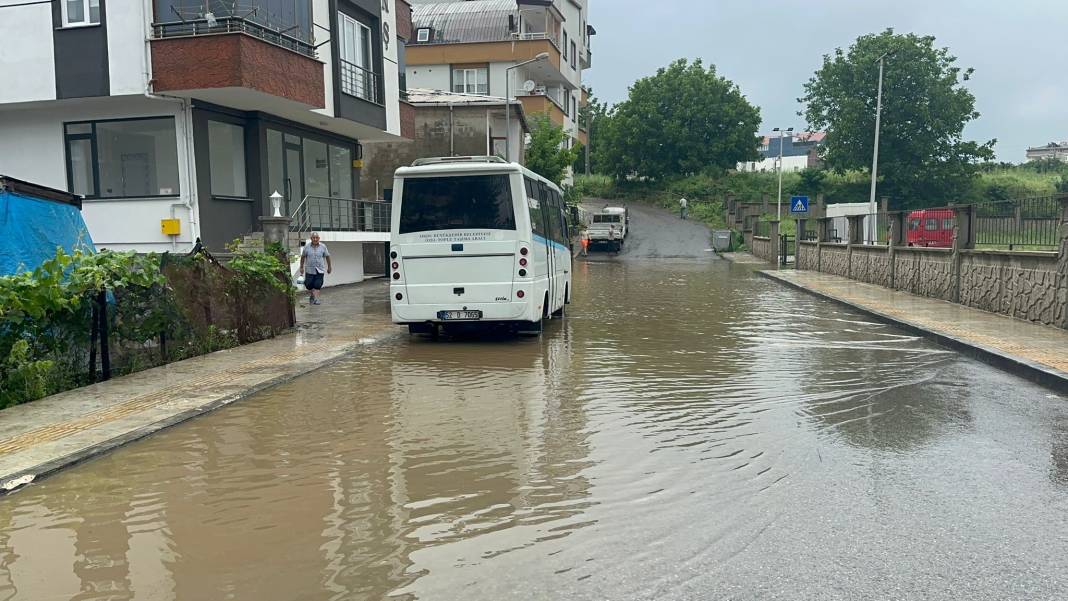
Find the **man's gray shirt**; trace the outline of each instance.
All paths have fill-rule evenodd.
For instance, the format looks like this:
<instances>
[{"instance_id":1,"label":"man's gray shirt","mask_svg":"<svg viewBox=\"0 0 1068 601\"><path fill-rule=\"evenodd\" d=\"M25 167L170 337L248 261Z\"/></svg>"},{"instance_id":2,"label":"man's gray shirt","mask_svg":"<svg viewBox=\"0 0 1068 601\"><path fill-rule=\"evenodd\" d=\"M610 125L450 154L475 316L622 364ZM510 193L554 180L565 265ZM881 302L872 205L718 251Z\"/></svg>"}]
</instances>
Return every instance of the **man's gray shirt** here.
<instances>
[{"instance_id":1,"label":"man's gray shirt","mask_svg":"<svg viewBox=\"0 0 1068 601\"><path fill-rule=\"evenodd\" d=\"M305 273L310 274L324 274L327 272L325 258L331 256L325 244L320 242L317 246L309 243L303 247L302 255L305 259Z\"/></svg>"}]
</instances>

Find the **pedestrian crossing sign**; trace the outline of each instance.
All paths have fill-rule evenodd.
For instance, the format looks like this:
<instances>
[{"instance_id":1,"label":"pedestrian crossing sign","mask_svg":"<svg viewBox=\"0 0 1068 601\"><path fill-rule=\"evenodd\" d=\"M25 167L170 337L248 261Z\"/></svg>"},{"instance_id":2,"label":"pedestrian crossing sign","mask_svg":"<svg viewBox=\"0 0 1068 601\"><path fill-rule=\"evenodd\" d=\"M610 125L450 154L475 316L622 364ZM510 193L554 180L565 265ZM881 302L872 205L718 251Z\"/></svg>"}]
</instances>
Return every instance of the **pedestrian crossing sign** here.
<instances>
[{"instance_id":1,"label":"pedestrian crossing sign","mask_svg":"<svg viewBox=\"0 0 1068 601\"><path fill-rule=\"evenodd\" d=\"M792 196L790 202L790 213L807 213L809 209L809 197L805 196Z\"/></svg>"}]
</instances>

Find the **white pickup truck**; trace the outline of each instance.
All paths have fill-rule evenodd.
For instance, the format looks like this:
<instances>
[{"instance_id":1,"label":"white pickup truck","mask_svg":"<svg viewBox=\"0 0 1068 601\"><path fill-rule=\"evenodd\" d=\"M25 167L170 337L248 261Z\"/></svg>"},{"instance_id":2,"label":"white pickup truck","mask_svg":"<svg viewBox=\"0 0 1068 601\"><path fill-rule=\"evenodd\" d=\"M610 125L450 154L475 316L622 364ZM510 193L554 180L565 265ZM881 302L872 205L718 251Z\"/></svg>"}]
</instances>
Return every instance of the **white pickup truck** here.
<instances>
[{"instance_id":1,"label":"white pickup truck","mask_svg":"<svg viewBox=\"0 0 1068 601\"><path fill-rule=\"evenodd\" d=\"M587 233L591 245L606 245L611 249L617 252L621 249L627 235L629 224L629 213L625 207L606 206L600 211L594 214L588 228Z\"/></svg>"}]
</instances>

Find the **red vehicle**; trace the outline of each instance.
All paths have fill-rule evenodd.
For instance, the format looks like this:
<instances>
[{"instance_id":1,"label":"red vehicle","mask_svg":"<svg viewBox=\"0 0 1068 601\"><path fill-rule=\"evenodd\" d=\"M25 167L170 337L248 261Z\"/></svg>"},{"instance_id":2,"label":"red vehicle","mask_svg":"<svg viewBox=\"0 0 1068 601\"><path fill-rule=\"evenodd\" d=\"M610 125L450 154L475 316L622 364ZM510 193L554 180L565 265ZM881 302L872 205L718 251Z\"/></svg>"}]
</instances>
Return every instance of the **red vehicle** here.
<instances>
[{"instance_id":1,"label":"red vehicle","mask_svg":"<svg viewBox=\"0 0 1068 601\"><path fill-rule=\"evenodd\" d=\"M955 220L953 211L949 209L924 209L910 212L908 219L907 242L908 246L943 248L952 248L953 229Z\"/></svg>"}]
</instances>

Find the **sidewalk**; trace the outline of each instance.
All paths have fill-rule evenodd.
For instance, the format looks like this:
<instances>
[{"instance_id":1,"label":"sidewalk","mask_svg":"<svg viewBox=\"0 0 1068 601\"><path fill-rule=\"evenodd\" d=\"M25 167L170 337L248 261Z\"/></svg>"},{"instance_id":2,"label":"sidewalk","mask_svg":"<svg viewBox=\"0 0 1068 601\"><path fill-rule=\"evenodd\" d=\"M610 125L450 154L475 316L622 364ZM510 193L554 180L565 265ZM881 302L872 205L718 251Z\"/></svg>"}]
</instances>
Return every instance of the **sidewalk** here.
<instances>
[{"instance_id":1,"label":"sidewalk","mask_svg":"<svg viewBox=\"0 0 1068 601\"><path fill-rule=\"evenodd\" d=\"M1068 331L1030 323L953 303L918 296L829 274L807 271L782 270L759 272L765 276L788 285L840 303L938 342L1035 382L1063 391L1068 391Z\"/></svg>"},{"instance_id":2,"label":"sidewalk","mask_svg":"<svg viewBox=\"0 0 1068 601\"><path fill-rule=\"evenodd\" d=\"M400 330L390 323L386 280L380 279L323 291L323 305L309 307L305 295L298 295L297 330L276 338L182 361L66 392L0 411L0 494L69 465L248 396L263 389L297 377L328 364L363 346L397 334Z\"/></svg>"}]
</instances>

